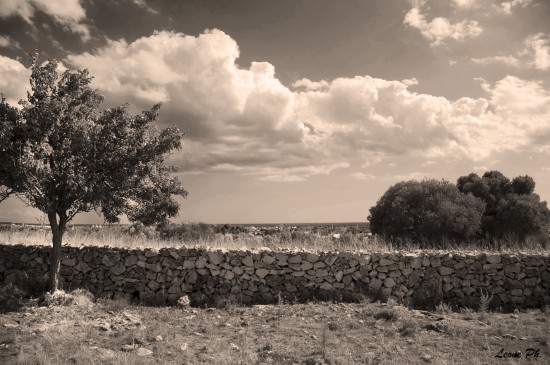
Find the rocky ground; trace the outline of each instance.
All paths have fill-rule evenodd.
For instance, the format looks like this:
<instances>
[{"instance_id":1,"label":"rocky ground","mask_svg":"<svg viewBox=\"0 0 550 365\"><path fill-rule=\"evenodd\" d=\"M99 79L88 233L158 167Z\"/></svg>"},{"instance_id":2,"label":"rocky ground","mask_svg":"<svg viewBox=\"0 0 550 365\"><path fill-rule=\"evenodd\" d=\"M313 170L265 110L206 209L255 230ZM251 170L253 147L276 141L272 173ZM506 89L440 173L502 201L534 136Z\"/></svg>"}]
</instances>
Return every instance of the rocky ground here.
<instances>
[{"instance_id":1,"label":"rocky ground","mask_svg":"<svg viewBox=\"0 0 550 365\"><path fill-rule=\"evenodd\" d=\"M470 311L452 312L444 305L434 312L411 310L398 305L373 303L351 304L317 303L294 305L285 304L241 307L228 303L222 308L163 307L159 308L130 305L122 301L105 300L94 302L85 297L71 302L50 300L49 305L28 305L16 311L0 315L0 363L5 364L320 364L522 364L550 364L550 309L511 313L484 313Z\"/></svg>"}]
</instances>

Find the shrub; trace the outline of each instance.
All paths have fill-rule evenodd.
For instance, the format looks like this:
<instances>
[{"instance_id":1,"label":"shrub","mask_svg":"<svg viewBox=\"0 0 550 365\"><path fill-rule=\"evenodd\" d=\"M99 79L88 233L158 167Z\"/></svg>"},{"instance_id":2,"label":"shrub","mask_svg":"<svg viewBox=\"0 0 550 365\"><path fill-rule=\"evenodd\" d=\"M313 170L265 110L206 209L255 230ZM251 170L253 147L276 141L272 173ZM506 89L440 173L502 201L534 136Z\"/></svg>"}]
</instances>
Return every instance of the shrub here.
<instances>
[{"instance_id":1,"label":"shrub","mask_svg":"<svg viewBox=\"0 0 550 365\"><path fill-rule=\"evenodd\" d=\"M426 179L422 181L413 180L398 183L390 187L370 211L369 221L372 233L381 234L395 238L410 239L414 241L425 241L434 243L449 240L457 241L470 239L478 232L481 224L481 217L484 210L484 203L474 196L461 194L457 187L444 180Z\"/></svg>"}]
</instances>

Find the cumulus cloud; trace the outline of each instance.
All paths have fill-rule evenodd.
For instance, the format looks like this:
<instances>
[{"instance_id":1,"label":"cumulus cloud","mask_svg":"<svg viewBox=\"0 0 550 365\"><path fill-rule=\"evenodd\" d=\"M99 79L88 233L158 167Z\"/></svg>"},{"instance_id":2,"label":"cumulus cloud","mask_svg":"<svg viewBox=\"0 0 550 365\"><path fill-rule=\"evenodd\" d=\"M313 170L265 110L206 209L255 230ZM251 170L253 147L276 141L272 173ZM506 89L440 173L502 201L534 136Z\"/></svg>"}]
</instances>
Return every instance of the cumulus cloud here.
<instances>
[{"instance_id":1,"label":"cumulus cloud","mask_svg":"<svg viewBox=\"0 0 550 365\"><path fill-rule=\"evenodd\" d=\"M13 106L17 105L18 101L26 96L27 85L29 84L30 72L24 65L19 62L8 57L2 56L0 54L0 92L9 104Z\"/></svg>"},{"instance_id":2,"label":"cumulus cloud","mask_svg":"<svg viewBox=\"0 0 550 365\"><path fill-rule=\"evenodd\" d=\"M0 18L5 18L13 16L19 16L24 19L28 24L33 24L32 18L37 10L45 13L52 17L57 23L80 35L85 40L90 37L90 33L88 27L81 22L85 19L85 11L81 5L79 0L58 0L54 1L48 0L0 0Z\"/></svg>"},{"instance_id":3,"label":"cumulus cloud","mask_svg":"<svg viewBox=\"0 0 550 365\"><path fill-rule=\"evenodd\" d=\"M546 35L546 37L543 33L539 33L534 35L527 38L525 42L526 46L526 52L531 55L532 59L530 65L536 68L541 70L545 70L550 68L550 36Z\"/></svg>"},{"instance_id":4,"label":"cumulus cloud","mask_svg":"<svg viewBox=\"0 0 550 365\"><path fill-rule=\"evenodd\" d=\"M424 2L418 1L413 3L413 7L405 16L403 23L420 31L423 36L430 41L433 46L441 44L448 39L452 39L460 41L470 38L476 37L484 31L477 21L471 20L464 20L453 23L448 19L444 17L436 17L428 21L422 11L422 6ZM459 1L460 4L468 4L468 1Z\"/></svg>"},{"instance_id":5,"label":"cumulus cloud","mask_svg":"<svg viewBox=\"0 0 550 365\"><path fill-rule=\"evenodd\" d=\"M489 64L500 63L519 68L535 68L541 70L545 70L550 69L550 36L546 35L543 33L537 33L526 38L524 42L524 48L512 55L502 56L493 56L481 58L472 58L472 61L479 64Z\"/></svg>"},{"instance_id":6,"label":"cumulus cloud","mask_svg":"<svg viewBox=\"0 0 550 365\"><path fill-rule=\"evenodd\" d=\"M129 102L144 110L159 101L165 102L161 111L161 125L175 124L188 133L183 142L183 151L171 157L172 162L181 166L183 172L193 173L204 172L233 173L253 175L265 181L301 181L312 175L327 174L335 170L384 163L398 156L416 155L430 161L461 159L483 162L503 151L528 149L539 150L548 144L539 137L550 134L550 92L539 83L509 76L493 84L482 81L486 98L462 98L454 101L441 97L409 91L414 80L392 81L365 76L345 77L320 81L301 79L289 89L277 79L274 66L266 62L254 62L246 69L235 64L239 54L238 44L230 37L217 29L195 36L161 31L129 43L123 40L113 41L92 53L70 55L64 60L67 64L89 69L94 78L94 86L100 88L111 105ZM19 75L28 79L25 69L16 61L4 57L0 63L0 81L3 89L23 97L19 82L6 81L5 75ZM359 180L369 175L356 173L351 176Z\"/></svg>"}]
</instances>

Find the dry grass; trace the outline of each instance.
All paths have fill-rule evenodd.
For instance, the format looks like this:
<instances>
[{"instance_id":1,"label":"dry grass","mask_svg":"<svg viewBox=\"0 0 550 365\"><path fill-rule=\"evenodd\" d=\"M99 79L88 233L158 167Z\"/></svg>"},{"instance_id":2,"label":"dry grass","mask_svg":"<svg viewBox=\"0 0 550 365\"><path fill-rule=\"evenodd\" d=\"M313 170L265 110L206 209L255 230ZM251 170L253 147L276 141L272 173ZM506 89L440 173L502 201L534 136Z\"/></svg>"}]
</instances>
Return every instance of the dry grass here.
<instances>
[{"instance_id":1,"label":"dry grass","mask_svg":"<svg viewBox=\"0 0 550 365\"><path fill-rule=\"evenodd\" d=\"M250 233L228 234L202 234L195 232L194 238L179 239L175 238L165 239L152 229L145 229L139 232L130 232L127 227L113 226L101 227L75 227L68 229L64 236L64 244L77 247L92 246L105 246L130 248L161 247L207 247L215 249L223 249L236 250L242 249L255 250L267 248L273 250L283 249L317 251L389 252L398 250L402 252L413 252L422 249L435 249L458 252L488 252L537 254L549 252L545 237L530 237L520 247L514 238L504 238L490 245L482 241L457 243L453 242L441 242L436 246L415 244L409 241L391 241L378 236L348 233L342 234L339 239L334 238L328 227L324 232L306 232L299 230L294 232L284 231L273 235L261 236ZM28 226L21 229L20 227L16 229L4 227L0 231L0 244L51 245L51 234L48 226ZM343 227L335 227L335 231Z\"/></svg>"},{"instance_id":2,"label":"dry grass","mask_svg":"<svg viewBox=\"0 0 550 365\"><path fill-rule=\"evenodd\" d=\"M74 304L69 306L29 307L0 316L0 363L5 364L404 364L483 364L502 363L506 364L547 363L550 356L550 338L548 332L550 311L532 311L509 314L487 312L482 322L472 311L435 313L408 309L401 306L373 303L351 304L315 303L296 305L285 304L244 307L230 305L225 308L195 309L159 308L132 306L120 301L100 301L96 303ZM506 352L522 351L522 359L499 359L494 357L502 348ZM539 349L540 358L525 358L527 348Z\"/></svg>"}]
</instances>

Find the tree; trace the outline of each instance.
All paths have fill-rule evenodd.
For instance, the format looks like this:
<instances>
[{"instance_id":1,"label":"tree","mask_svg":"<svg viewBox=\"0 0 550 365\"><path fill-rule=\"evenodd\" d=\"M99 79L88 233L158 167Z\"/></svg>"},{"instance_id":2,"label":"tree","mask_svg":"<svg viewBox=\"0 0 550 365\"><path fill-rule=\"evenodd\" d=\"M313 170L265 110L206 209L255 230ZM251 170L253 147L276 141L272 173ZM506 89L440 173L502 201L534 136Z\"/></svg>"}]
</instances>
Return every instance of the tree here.
<instances>
[{"instance_id":1,"label":"tree","mask_svg":"<svg viewBox=\"0 0 550 365\"><path fill-rule=\"evenodd\" d=\"M119 221L119 215L126 214L129 220L149 225L166 223L169 217L177 216L179 205L173 196L186 197L187 193L178 179L169 175L177 169L163 162L172 150L181 148L181 134L176 127L159 131L151 125L158 117L160 105L156 105L150 110L137 115L130 115L127 105L104 110L99 107L103 99L98 91L90 88L91 77L86 70L70 69L59 75L56 70L57 62L51 59L41 67L36 54L31 57L31 90L27 96L27 101L20 101L21 109L10 106L3 97L0 106L0 183L4 196L14 195L47 215L52 233L49 280L51 291L58 290L62 238L68 223L79 212L101 211L106 221L112 223Z\"/></svg>"},{"instance_id":2,"label":"tree","mask_svg":"<svg viewBox=\"0 0 550 365\"><path fill-rule=\"evenodd\" d=\"M535 183L533 179L527 175L515 177L512 181L498 171L487 171L481 178L475 173L460 177L457 181L457 187L463 194L471 194L485 202L486 206L482 220L482 229L488 235L496 238L500 238L508 234L516 235L522 242L529 234L537 234L545 232L550 222L550 213L545 202L541 202L539 196L534 193Z\"/></svg>"},{"instance_id":3,"label":"tree","mask_svg":"<svg viewBox=\"0 0 550 365\"><path fill-rule=\"evenodd\" d=\"M408 238L416 241L425 240L433 242L444 239L463 240L473 237L480 228L482 214L485 207L483 202L471 195L464 195L452 184L444 180L425 179L421 181L412 180L398 183L390 187L370 211L369 221L372 232L398 238Z\"/></svg>"}]
</instances>

